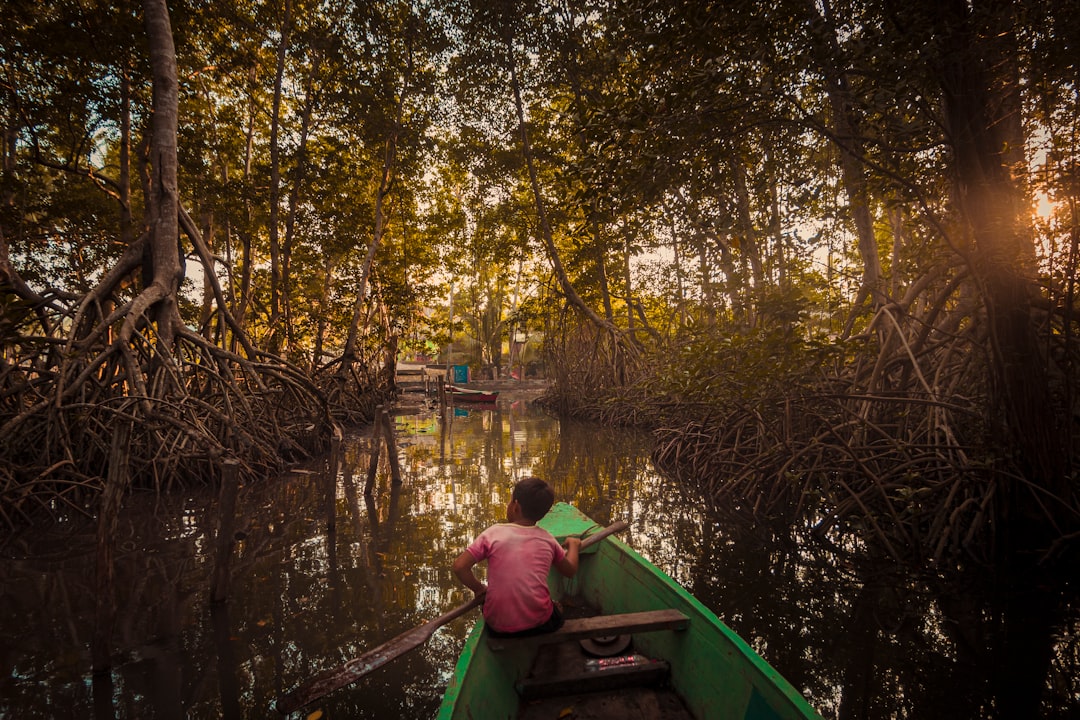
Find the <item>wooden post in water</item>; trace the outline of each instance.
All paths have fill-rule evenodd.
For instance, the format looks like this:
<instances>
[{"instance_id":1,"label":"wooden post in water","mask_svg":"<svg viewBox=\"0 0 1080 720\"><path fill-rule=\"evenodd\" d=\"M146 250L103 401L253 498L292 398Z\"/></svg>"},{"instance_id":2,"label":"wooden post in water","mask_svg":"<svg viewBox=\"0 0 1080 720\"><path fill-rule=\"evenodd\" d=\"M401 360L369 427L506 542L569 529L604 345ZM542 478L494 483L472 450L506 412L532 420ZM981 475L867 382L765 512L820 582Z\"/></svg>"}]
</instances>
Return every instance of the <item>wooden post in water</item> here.
<instances>
[{"instance_id":1,"label":"wooden post in water","mask_svg":"<svg viewBox=\"0 0 1080 720\"><path fill-rule=\"evenodd\" d=\"M375 410L371 439L370 458L367 477L364 492L365 495L370 495L373 491L378 468L382 432L381 421L381 415L383 411L383 405L378 405Z\"/></svg>"},{"instance_id":2,"label":"wooden post in water","mask_svg":"<svg viewBox=\"0 0 1080 720\"><path fill-rule=\"evenodd\" d=\"M401 477L398 453L393 423L388 411L384 409L381 414L381 418L387 446L388 459L390 464L391 471L392 485L401 485Z\"/></svg>"},{"instance_id":3,"label":"wooden post in water","mask_svg":"<svg viewBox=\"0 0 1080 720\"><path fill-rule=\"evenodd\" d=\"M212 578L210 597L211 603L221 603L227 599L229 580L229 569L234 541L234 519L238 489L239 470L240 466L238 459L228 458L221 463L221 485L219 493L219 515L214 572Z\"/></svg>"},{"instance_id":4,"label":"wooden post in water","mask_svg":"<svg viewBox=\"0 0 1080 720\"><path fill-rule=\"evenodd\" d=\"M441 410L445 410L447 401L445 385L445 377L441 374L438 378L438 396L440 408Z\"/></svg>"},{"instance_id":5,"label":"wooden post in water","mask_svg":"<svg viewBox=\"0 0 1080 720\"><path fill-rule=\"evenodd\" d=\"M116 613L114 547L118 513L130 481L129 462L131 423L129 419L121 419L116 425L111 442L107 472L98 521L96 557L95 601L95 623L91 643L92 669L94 673L103 673L111 668L110 651L111 639Z\"/></svg>"},{"instance_id":6,"label":"wooden post in water","mask_svg":"<svg viewBox=\"0 0 1080 720\"><path fill-rule=\"evenodd\" d=\"M241 692L237 676L237 664L235 642L232 637L228 603L211 604L210 613L214 644L216 650L217 672L222 718L237 718L244 717L240 700Z\"/></svg>"},{"instance_id":7,"label":"wooden post in water","mask_svg":"<svg viewBox=\"0 0 1080 720\"><path fill-rule=\"evenodd\" d=\"M363 529L359 508L359 497L357 491L357 486L353 478L353 469L351 464L345 463L343 469L343 486L345 499L353 525L354 531L358 537L362 537Z\"/></svg>"},{"instance_id":8,"label":"wooden post in water","mask_svg":"<svg viewBox=\"0 0 1080 720\"><path fill-rule=\"evenodd\" d=\"M97 672L92 675L92 681L93 717L97 720L116 719L116 710L114 704L114 690L111 672Z\"/></svg>"},{"instance_id":9,"label":"wooden post in water","mask_svg":"<svg viewBox=\"0 0 1080 720\"><path fill-rule=\"evenodd\" d=\"M340 426L335 425L331 439L330 452L328 466L327 493L326 497L327 509L327 526L328 532L332 535L336 532L336 500L337 478L341 462L342 444L343 438Z\"/></svg>"}]
</instances>

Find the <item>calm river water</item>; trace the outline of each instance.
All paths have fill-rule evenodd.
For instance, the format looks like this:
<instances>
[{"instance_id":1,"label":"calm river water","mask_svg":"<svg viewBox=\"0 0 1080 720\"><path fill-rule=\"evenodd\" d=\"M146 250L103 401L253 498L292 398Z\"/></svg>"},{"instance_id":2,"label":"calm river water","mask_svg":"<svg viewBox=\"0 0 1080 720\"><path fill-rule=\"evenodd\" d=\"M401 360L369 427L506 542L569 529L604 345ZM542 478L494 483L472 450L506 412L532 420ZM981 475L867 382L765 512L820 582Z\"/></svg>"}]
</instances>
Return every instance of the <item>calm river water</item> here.
<instances>
[{"instance_id":1,"label":"calm river water","mask_svg":"<svg viewBox=\"0 0 1080 720\"><path fill-rule=\"evenodd\" d=\"M522 398L503 397L495 407L400 416L397 421L403 483L392 489L384 456L372 498L363 495L372 442L362 433L346 438L336 480L335 531L329 534L325 496L328 460L241 490L229 602L211 609L208 598L217 502L211 491L159 498L149 494L130 497L121 524L117 566L119 613L114 639L114 670L104 678L91 677L89 643L93 625L94 528L57 530L50 537L13 538L0 550L0 718L268 718L275 697L315 674L443 613L469 598L448 569L452 560L483 527L501 520L512 483L530 474L549 479L561 499L572 502L602 524L623 518L632 524L622 538L688 588L782 672L828 718L988 718L998 664L991 624L965 619L987 615L965 592L912 582L857 558L819 552L805 531L732 517L706 516L699 501L659 474L649 461L650 438L633 432L558 422ZM473 617L464 617L439 630L427 645L298 713L297 718L433 718ZM1051 680L1058 690L1044 705L1051 717L1078 717L1076 627L1053 627Z\"/></svg>"}]
</instances>

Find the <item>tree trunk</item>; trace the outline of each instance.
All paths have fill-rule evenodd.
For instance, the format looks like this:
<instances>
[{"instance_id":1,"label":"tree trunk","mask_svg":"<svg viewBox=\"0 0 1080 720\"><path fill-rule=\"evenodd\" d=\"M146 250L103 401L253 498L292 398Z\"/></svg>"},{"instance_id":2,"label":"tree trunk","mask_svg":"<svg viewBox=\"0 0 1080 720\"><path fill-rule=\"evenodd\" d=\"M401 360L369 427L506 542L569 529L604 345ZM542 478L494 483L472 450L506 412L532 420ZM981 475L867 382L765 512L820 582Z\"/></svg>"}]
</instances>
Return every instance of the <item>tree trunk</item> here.
<instances>
[{"instance_id":1,"label":"tree trunk","mask_svg":"<svg viewBox=\"0 0 1080 720\"><path fill-rule=\"evenodd\" d=\"M741 233L740 249L750 268L755 288L760 289L764 284L764 273L762 264L758 234L754 227L753 217L747 178L747 170L742 158L737 151L733 151L730 156L736 193L736 200L738 223Z\"/></svg>"},{"instance_id":2,"label":"tree trunk","mask_svg":"<svg viewBox=\"0 0 1080 720\"><path fill-rule=\"evenodd\" d=\"M292 319L291 284L291 258L295 232L295 226L307 170L307 149L314 103L316 78L321 61L321 55L316 51L308 76L307 87L301 117L301 127L288 203L284 242L281 257L281 286L283 321L287 348L294 344L294 333Z\"/></svg>"},{"instance_id":3,"label":"tree trunk","mask_svg":"<svg viewBox=\"0 0 1080 720\"><path fill-rule=\"evenodd\" d=\"M151 309L157 324L158 336L162 347L171 349L176 329L180 321L177 305L177 292L183 275L178 250L179 224L177 137L178 113L178 90L176 57L166 0L144 0L144 22L149 44L151 69L153 78L153 106L150 163L152 173L148 200L149 252L151 268L151 283L135 302L122 331L125 343L134 331L134 323L142 312Z\"/></svg>"},{"instance_id":4,"label":"tree trunk","mask_svg":"<svg viewBox=\"0 0 1080 720\"><path fill-rule=\"evenodd\" d=\"M742 257L750 267L753 288L748 290L743 288L741 294L746 298L744 302L746 315L745 320L747 327L753 327L757 321L757 312L756 301L752 296L753 292L761 292L764 288L764 273L761 258L758 234L754 227L753 217L747 180L747 171L742 158L736 149L730 155L735 187L736 207L740 237L739 247ZM736 290L732 289L733 296Z\"/></svg>"},{"instance_id":5,"label":"tree trunk","mask_svg":"<svg viewBox=\"0 0 1080 720\"><path fill-rule=\"evenodd\" d=\"M120 84L121 95L120 124L121 135L119 149L118 189L120 208L120 240L123 247L130 245L134 238L134 228L131 209L130 153L131 145L131 96L130 61L121 69Z\"/></svg>"},{"instance_id":6,"label":"tree trunk","mask_svg":"<svg viewBox=\"0 0 1080 720\"><path fill-rule=\"evenodd\" d=\"M1036 289L1032 286L1034 246L1022 189L1014 180L1011 166L1016 157L1010 153L1017 125L1007 122L1003 115L1017 111L1007 100L1015 94L1003 57L1002 37L1008 34L1007 18L982 9L978 19L969 5L961 0L933 4L945 53L940 74L960 205L970 233L972 249L967 261L979 283L989 318L993 426L1002 428L1005 447L1015 447L1015 458L1033 486L1065 500L1071 495L1064 463L1070 454L1049 385L1047 363L1035 331L1032 302ZM1034 528L1049 529L1042 499L1017 488L1013 504L1028 521L1017 528L1017 536L1025 542L1038 542Z\"/></svg>"},{"instance_id":7,"label":"tree trunk","mask_svg":"<svg viewBox=\"0 0 1080 720\"><path fill-rule=\"evenodd\" d=\"M504 39L511 80L512 91L519 125L518 129L537 215L540 236L549 256L557 279L568 301L598 327L608 331L617 337L620 333L619 329L611 322L601 317L585 303L575 290L564 268L553 238L538 180L524 114L524 109L513 50L512 38L508 37Z\"/></svg>"},{"instance_id":8,"label":"tree trunk","mask_svg":"<svg viewBox=\"0 0 1080 720\"><path fill-rule=\"evenodd\" d=\"M727 279L729 286L734 286L738 278L730 245L727 240L718 233L709 219L703 216L696 197L686 198L680 190L676 189L674 194L683 213L698 234L698 254L702 301L706 307L707 320L711 324L715 322L717 313L715 288L710 275L712 266L708 252L707 241L714 243L719 252L717 263Z\"/></svg>"},{"instance_id":9,"label":"tree trunk","mask_svg":"<svg viewBox=\"0 0 1080 720\"><path fill-rule=\"evenodd\" d=\"M339 372L339 377L345 377L349 367L356 360L356 349L362 317L366 290L374 258L382 242L388 223L386 205L395 177L397 168L397 149L403 122L405 105L411 88L412 73L411 44L409 59L402 81L402 85L396 103L394 121L391 131L385 142L382 171L379 186L375 196L374 229L372 239L363 263L360 282L344 350L342 363Z\"/></svg>"},{"instance_id":10,"label":"tree trunk","mask_svg":"<svg viewBox=\"0 0 1080 720\"><path fill-rule=\"evenodd\" d=\"M585 111L586 103L578 69L579 65L580 45L574 23L575 13L566 2L558 7L559 16L566 29L562 50L563 62L574 99L574 109L580 129L575 135L579 150L584 157L590 154L583 129L587 126L588 121ZM607 248L604 242L603 225L600 220L599 202L594 200L591 205L591 217L587 218L592 236L599 286L605 319L614 326L614 313L611 300L607 263Z\"/></svg>"},{"instance_id":11,"label":"tree trunk","mask_svg":"<svg viewBox=\"0 0 1080 720\"><path fill-rule=\"evenodd\" d=\"M246 328L248 309L250 305L253 274L252 265L252 222L252 208L249 193L245 192L243 205L245 214L243 228L239 233L241 240L240 276L239 285L234 303L233 313L240 328ZM248 110L247 127L245 143L243 186L247 191L251 186L251 176L256 115L258 111L258 106L255 100L255 94L252 90ZM252 68L249 78L250 85L254 85L257 77L255 69Z\"/></svg>"},{"instance_id":12,"label":"tree trunk","mask_svg":"<svg viewBox=\"0 0 1080 720\"><path fill-rule=\"evenodd\" d=\"M8 215L7 210L14 205L16 196L14 189L17 185L14 181L18 132L15 113L17 99L12 87L4 85L4 97L8 110L2 116L4 125L0 128L0 196L0 290L13 292L22 299L35 304L41 301L41 297L27 285L10 260L9 229L3 221ZM47 334L49 329L49 322L46 315L39 311L38 315Z\"/></svg>"},{"instance_id":13,"label":"tree trunk","mask_svg":"<svg viewBox=\"0 0 1080 720\"><path fill-rule=\"evenodd\" d=\"M698 247L698 270L700 281L700 292L705 314L704 319L710 327L715 325L717 320L717 311L714 285L711 275L711 266L706 243L703 236Z\"/></svg>"},{"instance_id":14,"label":"tree trunk","mask_svg":"<svg viewBox=\"0 0 1080 720\"><path fill-rule=\"evenodd\" d=\"M783 231L783 212L781 208L779 184L777 174L775 170L776 164L770 160L766 164L769 169L769 191L771 234L775 247L774 255L776 268L775 283L785 294L789 287L788 262ZM772 271L766 271L766 277L772 278Z\"/></svg>"},{"instance_id":15,"label":"tree trunk","mask_svg":"<svg viewBox=\"0 0 1080 720\"><path fill-rule=\"evenodd\" d=\"M594 220L592 224L598 276L603 307L606 319L614 324L614 314L611 299L606 258L606 249L602 243L602 239L600 223Z\"/></svg>"},{"instance_id":16,"label":"tree trunk","mask_svg":"<svg viewBox=\"0 0 1080 720\"><path fill-rule=\"evenodd\" d=\"M214 329L212 325L215 307L215 298L214 287L211 277L214 265L212 265L204 270L203 277L202 300L199 323L200 330L206 339L212 341L214 336ZM207 246L212 250L215 243L214 236L215 232L214 213L210 210L206 210L202 213L201 222L201 233Z\"/></svg>"},{"instance_id":17,"label":"tree trunk","mask_svg":"<svg viewBox=\"0 0 1080 720\"><path fill-rule=\"evenodd\" d=\"M322 359L329 322L328 316L330 311L330 298L333 290L334 274L336 266L336 260L333 253L327 253L325 259L323 281L321 285L319 300L319 311L317 317L317 326L311 364L312 373L322 364Z\"/></svg>"},{"instance_id":18,"label":"tree trunk","mask_svg":"<svg viewBox=\"0 0 1080 720\"><path fill-rule=\"evenodd\" d=\"M281 299L282 287L281 251L278 226L280 210L279 205L281 188L280 153L279 141L281 118L281 103L283 78L290 31L292 5L291 0L285 0L281 34L277 52L277 63L271 117L270 146L271 160L269 198L269 240L271 260L270 277L271 292L269 314L269 325L270 329L269 346L275 353L280 346Z\"/></svg>"},{"instance_id":19,"label":"tree trunk","mask_svg":"<svg viewBox=\"0 0 1080 720\"><path fill-rule=\"evenodd\" d=\"M818 66L823 78L832 113L833 125L832 131L840 151L840 166L843 184L849 199L850 210L856 230L858 250L863 263L863 280L844 333L850 332L856 313L867 297L871 298L875 310L887 301L882 282L883 274L874 231L870 197L863 168L863 148L857 120L852 109L853 103L846 73L835 66L841 57L841 51L836 39L836 29L831 16L831 11L828 1L821 6L811 0L809 8L811 23L818 35Z\"/></svg>"},{"instance_id":20,"label":"tree trunk","mask_svg":"<svg viewBox=\"0 0 1080 720\"><path fill-rule=\"evenodd\" d=\"M338 373L343 376L347 373L348 367L356 358L356 350L363 313L364 303L368 283L375 255L380 247L386 230L387 216L385 205L393 181L396 168L396 152L398 136L397 125L385 144L383 165L379 188L376 193L373 236L362 266L361 275L352 317L343 354L343 361Z\"/></svg>"},{"instance_id":21,"label":"tree trunk","mask_svg":"<svg viewBox=\"0 0 1080 720\"><path fill-rule=\"evenodd\" d=\"M673 268L675 273L677 306L678 327L682 329L687 325L686 311L686 303L684 285L682 261L677 229L675 221L675 216L670 207L665 203L664 209L668 216L670 228L673 259Z\"/></svg>"},{"instance_id":22,"label":"tree trunk","mask_svg":"<svg viewBox=\"0 0 1080 720\"><path fill-rule=\"evenodd\" d=\"M630 337L634 337L635 327L633 295L633 288L631 268L631 254L632 242L631 231L628 224L624 224L623 230L624 234L624 244L623 269L626 307L627 315L627 329Z\"/></svg>"}]
</instances>

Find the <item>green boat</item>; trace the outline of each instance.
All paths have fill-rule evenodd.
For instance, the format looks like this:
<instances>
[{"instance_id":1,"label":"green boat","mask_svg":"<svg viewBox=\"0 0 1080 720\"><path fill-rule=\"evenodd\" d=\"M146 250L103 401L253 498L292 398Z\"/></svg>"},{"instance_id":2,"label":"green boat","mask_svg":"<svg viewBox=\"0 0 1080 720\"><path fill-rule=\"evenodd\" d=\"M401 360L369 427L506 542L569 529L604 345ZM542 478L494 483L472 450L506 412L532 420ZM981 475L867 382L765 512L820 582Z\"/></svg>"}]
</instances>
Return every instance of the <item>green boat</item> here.
<instances>
[{"instance_id":1,"label":"green boat","mask_svg":"<svg viewBox=\"0 0 1080 720\"><path fill-rule=\"evenodd\" d=\"M579 570L574 578L566 579L553 572L548 581L554 598L562 604L567 623L557 632L530 638L494 638L484 631L484 620L478 620L466 642L438 713L439 720L531 720L535 718L619 718L673 718L743 720L783 720L821 717L794 688L709 610L672 579L613 535L583 548ZM601 527L570 504L558 503L539 524L559 539L593 534Z\"/></svg>"}]
</instances>

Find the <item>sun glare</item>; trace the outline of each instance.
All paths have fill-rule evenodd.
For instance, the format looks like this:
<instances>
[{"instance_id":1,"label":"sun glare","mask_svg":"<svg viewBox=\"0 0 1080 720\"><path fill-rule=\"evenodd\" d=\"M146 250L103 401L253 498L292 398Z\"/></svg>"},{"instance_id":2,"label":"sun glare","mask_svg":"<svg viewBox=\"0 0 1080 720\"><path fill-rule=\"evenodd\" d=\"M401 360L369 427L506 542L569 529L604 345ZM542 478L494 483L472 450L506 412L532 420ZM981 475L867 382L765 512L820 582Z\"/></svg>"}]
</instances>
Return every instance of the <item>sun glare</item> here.
<instances>
[{"instance_id":1,"label":"sun glare","mask_svg":"<svg viewBox=\"0 0 1080 720\"><path fill-rule=\"evenodd\" d=\"M1033 208L1034 217L1041 222L1047 222L1051 220L1056 210L1056 204L1045 194L1041 193L1036 196Z\"/></svg>"}]
</instances>

